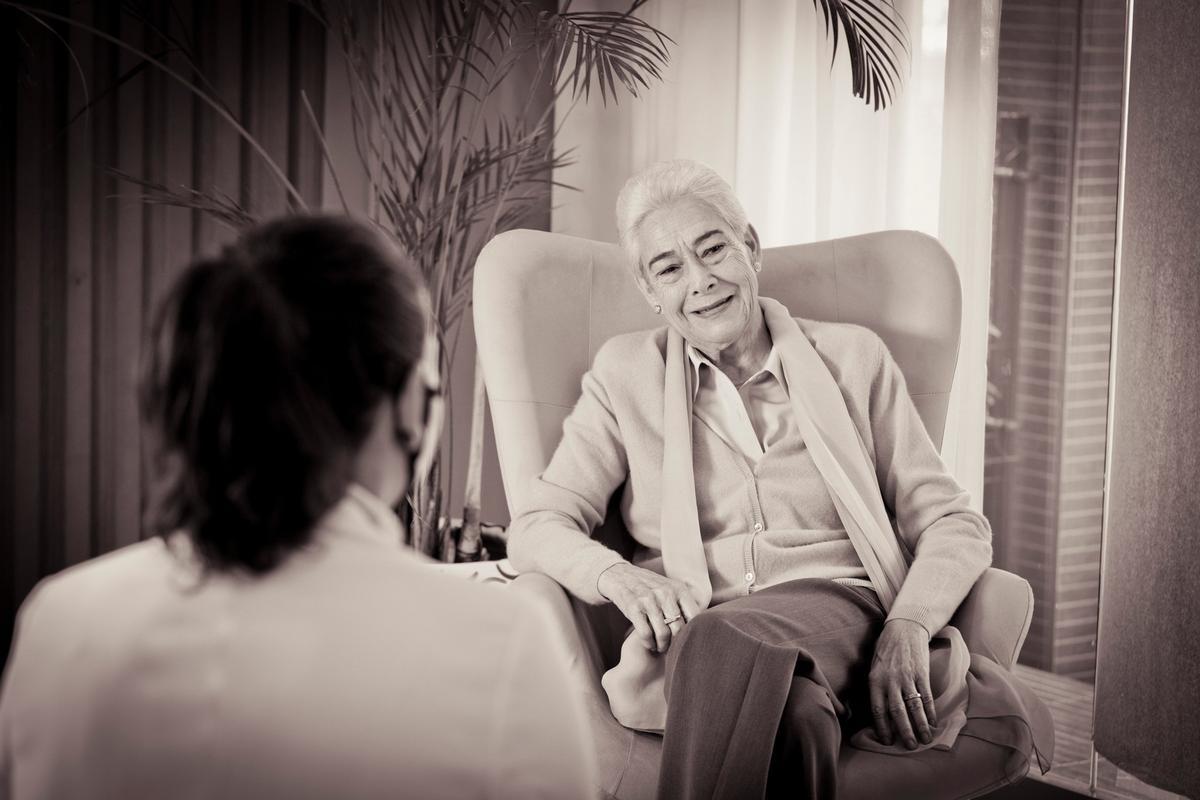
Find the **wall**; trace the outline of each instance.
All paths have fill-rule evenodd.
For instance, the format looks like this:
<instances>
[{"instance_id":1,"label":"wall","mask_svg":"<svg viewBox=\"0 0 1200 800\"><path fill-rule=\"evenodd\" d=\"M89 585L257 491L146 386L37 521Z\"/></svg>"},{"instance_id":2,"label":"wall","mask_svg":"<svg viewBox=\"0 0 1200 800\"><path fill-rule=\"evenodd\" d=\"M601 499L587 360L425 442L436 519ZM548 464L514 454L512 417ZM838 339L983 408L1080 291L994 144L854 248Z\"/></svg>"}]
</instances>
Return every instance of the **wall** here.
<instances>
[{"instance_id":1,"label":"wall","mask_svg":"<svg viewBox=\"0 0 1200 800\"><path fill-rule=\"evenodd\" d=\"M5 653L14 610L39 577L140 538L144 484L134 380L140 338L150 310L174 274L198 251L212 249L234 232L206 215L139 201L140 187L114 179L109 167L165 184L219 191L258 215L285 211L286 196L267 168L209 108L157 69L138 69L139 59L74 26L53 24L78 59L81 77L65 45L27 18L5 8L0 17L0 259L0 431L0 621ZM318 149L298 102L304 88L319 111L323 98L324 33L297 4L217 2L146 4L150 17L140 21L111 3L70 3L70 17L160 54L169 48L153 30L167 30L177 41L169 65L192 77L182 49L191 49L216 93L262 143L311 205L321 197ZM90 112L71 120L91 100Z\"/></svg>"},{"instance_id":2,"label":"wall","mask_svg":"<svg viewBox=\"0 0 1200 800\"><path fill-rule=\"evenodd\" d=\"M145 482L134 390L135 370L143 325L163 289L196 252L213 249L236 233L208 215L141 202L141 188L116 180L109 167L174 187L187 186L222 193L257 216L286 212L289 200L265 164L212 109L157 69L140 69L137 59L76 26L53 23L72 50L26 16L5 8L0 17L0 453L0 505L0 654L6 653L14 612L28 591L43 575L139 539ZM368 187L353 145L344 69L324 31L299 5L285 0L146 3L153 16L140 21L111 3L63 1L44 6L156 53L171 50L167 63L197 85L207 85L261 143L312 208L342 209L299 95L305 91L322 125L351 212L366 213ZM468 313L460 334L453 375L453 473L447 476L448 512L460 514L467 457L475 342ZM482 519L507 523L507 511L491 434L486 435ZM522 106L531 89L548 102L548 86L536 86L533 65L520 65L496 100L502 108ZM548 227L549 203L533 225ZM161 29L174 39L168 47L156 32ZM81 80L70 53L76 55L85 80ZM204 78L193 75L188 52ZM90 101L90 113L72 119Z\"/></svg>"},{"instance_id":3,"label":"wall","mask_svg":"<svg viewBox=\"0 0 1200 800\"><path fill-rule=\"evenodd\" d=\"M1132 7L1119 256L1109 467L1097 674L1096 749L1136 777L1187 796L1200 797L1200 760L1195 756L1200 730L1196 699L1200 697L1200 594L1196 587L1200 565L1197 526L1200 515L1200 401L1200 226L1200 156L1197 133L1200 129L1200 37L1200 5L1188 0L1136 0Z\"/></svg>"}]
</instances>

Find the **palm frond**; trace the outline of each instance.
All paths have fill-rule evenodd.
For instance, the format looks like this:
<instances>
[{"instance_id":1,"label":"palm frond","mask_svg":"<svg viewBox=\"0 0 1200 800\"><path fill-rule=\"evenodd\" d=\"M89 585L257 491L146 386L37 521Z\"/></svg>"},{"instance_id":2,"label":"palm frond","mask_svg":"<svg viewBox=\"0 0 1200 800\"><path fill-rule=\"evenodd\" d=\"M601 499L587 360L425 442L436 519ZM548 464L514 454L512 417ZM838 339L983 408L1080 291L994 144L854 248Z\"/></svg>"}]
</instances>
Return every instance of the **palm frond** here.
<instances>
[{"instance_id":1,"label":"palm frond","mask_svg":"<svg viewBox=\"0 0 1200 800\"><path fill-rule=\"evenodd\" d=\"M218 189L202 190L184 186L174 187L137 177L118 169L110 168L105 172L120 180L140 187L144 191L135 195L115 195L119 198L132 198L151 205L164 205L199 211L224 223L237 232L253 225L260 220L228 195Z\"/></svg>"},{"instance_id":2,"label":"palm frond","mask_svg":"<svg viewBox=\"0 0 1200 800\"><path fill-rule=\"evenodd\" d=\"M647 76L659 80L669 60L668 43L675 43L665 34L632 14L639 4L635 2L627 12L561 12L538 19L540 24L553 41L556 83L565 78L575 96L582 93L585 99L589 97L594 75L604 103L610 97L616 102L618 84L636 98L642 88L648 88Z\"/></svg>"},{"instance_id":3,"label":"palm frond","mask_svg":"<svg viewBox=\"0 0 1200 800\"><path fill-rule=\"evenodd\" d=\"M822 13L827 33L832 39L831 65L836 58L840 37L844 38L851 69L852 92L877 110L884 108L894 100L901 84L901 56L910 53L907 29L892 0L812 0Z\"/></svg>"}]
</instances>

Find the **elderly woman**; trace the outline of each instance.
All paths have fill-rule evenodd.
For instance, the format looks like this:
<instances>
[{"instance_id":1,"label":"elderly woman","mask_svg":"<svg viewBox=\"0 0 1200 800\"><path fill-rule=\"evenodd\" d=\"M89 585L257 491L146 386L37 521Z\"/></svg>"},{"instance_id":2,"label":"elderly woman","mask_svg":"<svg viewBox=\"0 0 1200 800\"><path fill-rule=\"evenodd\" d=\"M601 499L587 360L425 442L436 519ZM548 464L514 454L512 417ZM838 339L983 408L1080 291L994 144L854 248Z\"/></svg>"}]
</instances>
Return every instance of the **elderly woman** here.
<instances>
[{"instance_id":1,"label":"elderly woman","mask_svg":"<svg viewBox=\"0 0 1200 800\"><path fill-rule=\"evenodd\" d=\"M549 466L535 481L528 508L512 525L508 551L518 569L547 573L584 602L615 604L633 626L618 664L603 679L614 716L627 727L665 733L659 795L701 797L791 792L821 798L837 796L837 757L845 732L857 747L900 753L949 746L971 716L1023 716L1024 691L996 664L968 655L960 635L946 623L991 560L990 528L942 463L907 393L902 374L879 337L863 327L793 318L781 304L758 295L761 243L729 186L711 170L693 162L675 161L654 165L628 181L617 202L620 237L645 300L667 325L613 338L599 350ZM588 537L623 483L622 515L638 547L632 562ZM1030 754L1034 742L996 733L997 743Z\"/></svg>"}]
</instances>

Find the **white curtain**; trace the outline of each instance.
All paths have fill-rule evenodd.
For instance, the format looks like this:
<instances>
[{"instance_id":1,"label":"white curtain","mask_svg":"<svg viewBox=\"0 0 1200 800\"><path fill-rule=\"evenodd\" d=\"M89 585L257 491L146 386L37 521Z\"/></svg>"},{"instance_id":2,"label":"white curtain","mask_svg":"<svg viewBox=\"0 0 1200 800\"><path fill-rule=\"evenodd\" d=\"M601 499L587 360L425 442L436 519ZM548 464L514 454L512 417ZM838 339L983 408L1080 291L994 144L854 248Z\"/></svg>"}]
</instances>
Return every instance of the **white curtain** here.
<instances>
[{"instance_id":1,"label":"white curtain","mask_svg":"<svg viewBox=\"0 0 1200 800\"><path fill-rule=\"evenodd\" d=\"M583 191L555 190L552 230L593 239L616 241L613 209L618 191L628 175L657 160L686 157L708 164L730 181L768 248L892 228L917 229L938 237L958 263L964 292L962 345L942 457L979 505L982 491L992 191L999 0L895 0L907 27L911 49L899 96L886 111L876 112L850 93L850 72L843 48L831 66L832 48L820 10L809 0L653 0L638 15L676 40L664 80L636 99L624 95L616 106L560 100L558 148L575 148L575 163L557 172L556 179ZM626 10L627 0L572 2L572 9Z\"/></svg>"}]
</instances>

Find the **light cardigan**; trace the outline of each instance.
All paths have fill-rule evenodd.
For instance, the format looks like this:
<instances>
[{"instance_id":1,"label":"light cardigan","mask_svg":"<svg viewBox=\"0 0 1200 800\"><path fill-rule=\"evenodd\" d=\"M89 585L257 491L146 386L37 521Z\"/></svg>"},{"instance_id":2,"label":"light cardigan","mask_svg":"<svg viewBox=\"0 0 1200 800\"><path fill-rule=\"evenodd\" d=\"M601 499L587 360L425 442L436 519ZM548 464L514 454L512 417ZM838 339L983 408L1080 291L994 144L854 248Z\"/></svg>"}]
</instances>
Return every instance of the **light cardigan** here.
<instances>
[{"instance_id":1,"label":"light cardigan","mask_svg":"<svg viewBox=\"0 0 1200 800\"><path fill-rule=\"evenodd\" d=\"M609 498L624 482L621 509L627 530L641 547L634 560L660 572L663 439L667 328L616 336L602 346L583 381L581 398L565 422L562 439L546 470L534 480L529 501L510 528L508 553L517 569L545 572L587 603L605 602L595 586L602 571L626 559L588 536L603 518ZM967 493L949 476L907 393L902 374L877 334L859 326L797 319L797 323L838 384L852 422L871 457L883 499L911 566L887 617L915 620L931 633L941 630L991 560L990 529L985 519L970 508ZM733 468L729 449L712 447L704 425L693 425L694 470L698 510L714 603L796 577L813 558L813 550L771 537L770 519L777 509L760 507L759 498L793 498L788 508L806 532L828 548L846 535L815 466L802 474L780 475L775 480L791 485L763 486L763 476Z\"/></svg>"}]
</instances>

